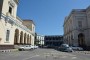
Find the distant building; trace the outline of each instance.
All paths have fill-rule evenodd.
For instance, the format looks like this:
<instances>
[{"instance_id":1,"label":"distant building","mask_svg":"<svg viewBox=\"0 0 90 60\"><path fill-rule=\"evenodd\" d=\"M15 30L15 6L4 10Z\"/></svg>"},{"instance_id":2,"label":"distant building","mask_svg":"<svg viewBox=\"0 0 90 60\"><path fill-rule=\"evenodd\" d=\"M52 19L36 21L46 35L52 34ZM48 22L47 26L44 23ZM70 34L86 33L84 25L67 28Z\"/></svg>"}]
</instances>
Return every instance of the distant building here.
<instances>
[{"instance_id":1,"label":"distant building","mask_svg":"<svg viewBox=\"0 0 90 60\"><path fill-rule=\"evenodd\" d=\"M45 38L44 42L45 40L45 45L50 47L54 47L59 46L63 43L63 36L59 35L49 35L45 36L44 40Z\"/></svg>"},{"instance_id":2,"label":"distant building","mask_svg":"<svg viewBox=\"0 0 90 60\"><path fill-rule=\"evenodd\" d=\"M34 21L29 20L31 21L28 20L28 24L27 21L24 21L17 16L17 8L19 1L20 0L0 0L0 49L10 49L15 48L16 45L24 45L29 44L34 45L34 41L35 31L35 26L33 22Z\"/></svg>"},{"instance_id":3,"label":"distant building","mask_svg":"<svg viewBox=\"0 0 90 60\"><path fill-rule=\"evenodd\" d=\"M37 38L38 45L43 46L44 44L44 36L42 35L38 35L38 33L36 38Z\"/></svg>"},{"instance_id":4,"label":"distant building","mask_svg":"<svg viewBox=\"0 0 90 60\"><path fill-rule=\"evenodd\" d=\"M80 47L90 46L90 5L88 8L84 9L73 9L68 17L65 18L64 25L63 24L64 28L64 39L65 43L66 43L72 46L82 46Z\"/></svg>"}]
</instances>

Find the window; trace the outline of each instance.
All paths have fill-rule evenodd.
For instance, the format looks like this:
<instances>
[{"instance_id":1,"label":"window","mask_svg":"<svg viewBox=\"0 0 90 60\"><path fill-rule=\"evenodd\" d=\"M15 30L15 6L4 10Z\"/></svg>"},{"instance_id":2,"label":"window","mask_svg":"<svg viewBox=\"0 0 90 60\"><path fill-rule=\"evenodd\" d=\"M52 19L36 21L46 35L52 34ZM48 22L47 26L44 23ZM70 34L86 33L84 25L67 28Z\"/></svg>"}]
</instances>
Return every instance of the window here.
<instances>
[{"instance_id":1,"label":"window","mask_svg":"<svg viewBox=\"0 0 90 60\"><path fill-rule=\"evenodd\" d=\"M9 6L9 13L12 14L12 7Z\"/></svg>"},{"instance_id":2,"label":"window","mask_svg":"<svg viewBox=\"0 0 90 60\"><path fill-rule=\"evenodd\" d=\"M82 25L82 21L78 21L78 27L80 27L81 29Z\"/></svg>"},{"instance_id":3,"label":"window","mask_svg":"<svg viewBox=\"0 0 90 60\"><path fill-rule=\"evenodd\" d=\"M6 41L9 41L10 30L7 30L6 35Z\"/></svg>"}]
</instances>

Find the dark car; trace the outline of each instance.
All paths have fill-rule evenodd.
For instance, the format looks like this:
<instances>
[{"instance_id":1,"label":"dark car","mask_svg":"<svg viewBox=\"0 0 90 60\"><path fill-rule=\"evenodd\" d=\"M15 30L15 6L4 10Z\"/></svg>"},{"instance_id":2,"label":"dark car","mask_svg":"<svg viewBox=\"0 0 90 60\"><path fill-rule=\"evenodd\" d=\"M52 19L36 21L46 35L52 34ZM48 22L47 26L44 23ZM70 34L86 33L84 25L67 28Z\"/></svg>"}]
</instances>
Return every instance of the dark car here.
<instances>
[{"instance_id":1,"label":"dark car","mask_svg":"<svg viewBox=\"0 0 90 60\"><path fill-rule=\"evenodd\" d=\"M67 44L63 44L58 48L60 51L67 52L73 52L73 49Z\"/></svg>"}]
</instances>

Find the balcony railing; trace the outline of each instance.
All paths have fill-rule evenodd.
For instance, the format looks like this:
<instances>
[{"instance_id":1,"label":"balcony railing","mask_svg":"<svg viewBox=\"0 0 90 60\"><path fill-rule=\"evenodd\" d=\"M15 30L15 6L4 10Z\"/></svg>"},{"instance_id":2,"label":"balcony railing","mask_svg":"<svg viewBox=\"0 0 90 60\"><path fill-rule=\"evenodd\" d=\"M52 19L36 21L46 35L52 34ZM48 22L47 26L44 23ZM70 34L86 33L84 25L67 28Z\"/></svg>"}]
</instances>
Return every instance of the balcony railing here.
<instances>
[{"instance_id":1,"label":"balcony railing","mask_svg":"<svg viewBox=\"0 0 90 60\"><path fill-rule=\"evenodd\" d=\"M22 24L19 23L22 23L18 20L15 20L15 19L8 15L6 17L6 15L2 13L1 16L2 17L6 19L4 20L12 24L17 26L26 31L34 35L36 35L34 33L30 31L27 27Z\"/></svg>"}]
</instances>

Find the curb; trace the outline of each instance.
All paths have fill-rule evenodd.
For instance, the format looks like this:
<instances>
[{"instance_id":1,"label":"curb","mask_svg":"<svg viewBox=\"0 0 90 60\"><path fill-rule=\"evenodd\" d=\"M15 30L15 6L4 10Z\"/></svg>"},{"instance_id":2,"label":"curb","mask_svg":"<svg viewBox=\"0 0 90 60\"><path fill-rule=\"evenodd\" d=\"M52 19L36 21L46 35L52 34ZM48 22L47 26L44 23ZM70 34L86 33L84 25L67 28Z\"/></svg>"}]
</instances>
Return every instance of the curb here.
<instances>
[{"instance_id":1,"label":"curb","mask_svg":"<svg viewBox=\"0 0 90 60\"><path fill-rule=\"evenodd\" d=\"M19 50L17 49L11 49L7 50L0 50L0 52L14 52Z\"/></svg>"},{"instance_id":2,"label":"curb","mask_svg":"<svg viewBox=\"0 0 90 60\"><path fill-rule=\"evenodd\" d=\"M74 52L79 53L90 54L90 51L76 51Z\"/></svg>"}]
</instances>

